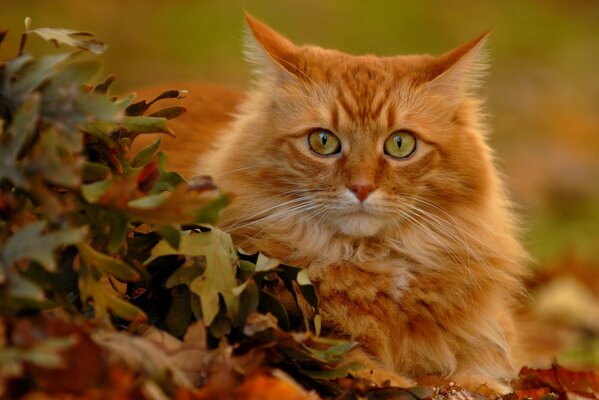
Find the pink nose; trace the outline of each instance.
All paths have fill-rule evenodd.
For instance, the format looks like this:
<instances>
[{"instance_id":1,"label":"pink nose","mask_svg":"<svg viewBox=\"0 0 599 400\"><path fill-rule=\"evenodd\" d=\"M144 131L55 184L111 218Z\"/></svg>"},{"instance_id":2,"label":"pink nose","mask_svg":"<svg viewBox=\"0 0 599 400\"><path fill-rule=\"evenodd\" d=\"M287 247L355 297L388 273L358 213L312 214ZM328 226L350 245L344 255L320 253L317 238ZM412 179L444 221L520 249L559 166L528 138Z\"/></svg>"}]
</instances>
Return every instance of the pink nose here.
<instances>
[{"instance_id":1,"label":"pink nose","mask_svg":"<svg viewBox=\"0 0 599 400\"><path fill-rule=\"evenodd\" d=\"M377 187L375 185L371 184L353 184L348 186L348 187L356 196L359 201L362 202L368 197L370 193L374 191Z\"/></svg>"}]
</instances>

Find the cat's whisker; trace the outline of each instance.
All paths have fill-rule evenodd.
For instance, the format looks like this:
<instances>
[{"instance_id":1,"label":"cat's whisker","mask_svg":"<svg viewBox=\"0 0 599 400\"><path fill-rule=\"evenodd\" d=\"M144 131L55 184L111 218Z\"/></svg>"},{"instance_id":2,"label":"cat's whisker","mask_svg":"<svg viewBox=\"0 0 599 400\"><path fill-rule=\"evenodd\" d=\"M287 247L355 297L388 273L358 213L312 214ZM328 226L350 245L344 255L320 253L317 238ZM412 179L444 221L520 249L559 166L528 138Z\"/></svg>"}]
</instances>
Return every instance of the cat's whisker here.
<instances>
[{"instance_id":1,"label":"cat's whisker","mask_svg":"<svg viewBox=\"0 0 599 400\"><path fill-rule=\"evenodd\" d=\"M410 198L427 206L429 206L442 213L446 216L453 221L452 226L463 235L467 237L478 244L483 248L488 251L492 252L493 254L510 262L516 262L516 260L511 257L504 252L494 247L490 243L482 241L480 238L473 235L469 232L459 226L452 215L437 205L422 197L417 195L407 194L401 194L406 197ZM492 228L484 221L480 221L480 224L484 226L489 230ZM463 239L466 241L466 238Z\"/></svg>"},{"instance_id":2,"label":"cat's whisker","mask_svg":"<svg viewBox=\"0 0 599 400\"><path fill-rule=\"evenodd\" d=\"M459 264L466 266L461 271L465 273L469 276L471 281L475 283L480 290L481 286L470 267L470 259L471 255L480 265L486 265L489 263L479 258L475 253L474 255L464 239L460 240L455 234L442 228L445 227L453 227L450 225L442 224L440 219L435 215L428 213L428 218L427 220L426 215L420 214L427 222L434 223L439 230L434 230L436 231L452 240L456 244L464 249L467 257L465 264L460 256L461 263ZM413 207L414 212L419 213L424 211L416 207ZM444 250L449 251L450 246L449 242Z\"/></svg>"},{"instance_id":3,"label":"cat's whisker","mask_svg":"<svg viewBox=\"0 0 599 400\"><path fill-rule=\"evenodd\" d=\"M480 265L489 265L488 261L481 258L477 252L472 251L464 235L465 233L460 227L444 219L433 213L428 212L415 205L409 204L404 204L423 217L425 221L433 225L432 228L437 232L451 240L451 241L465 250L467 260L466 260L464 272L468 274L472 281L474 281L480 289L480 285L474 274L469 267L470 265L470 256Z\"/></svg>"},{"instance_id":4,"label":"cat's whisker","mask_svg":"<svg viewBox=\"0 0 599 400\"><path fill-rule=\"evenodd\" d=\"M453 230L459 233L460 231L456 229L456 226L431 213L424 210L412 204L405 204L415 212L423 217L428 222L432 223L435 227L439 229L439 233L443 234L454 241L457 245L462 246L466 250L467 262L467 266L471 265L470 264L470 257L472 252L468 245L468 244L463 235L461 237L451 231ZM476 260L480 262L480 258Z\"/></svg>"},{"instance_id":5,"label":"cat's whisker","mask_svg":"<svg viewBox=\"0 0 599 400\"><path fill-rule=\"evenodd\" d=\"M240 247L243 247L243 245L251 240L256 238L259 235L267 230L266 226L263 228L257 230L257 231L253 232L253 235L246 235L246 239L239 244ZM324 212L326 213L328 211L326 208L322 208L315 213L304 217L309 219L315 216L320 215ZM297 222L293 225L299 226L303 224L305 224L306 220L301 220ZM320 208L315 205L313 206L315 207L308 209L304 210L301 212L305 212L307 211L309 213L314 209Z\"/></svg>"},{"instance_id":6,"label":"cat's whisker","mask_svg":"<svg viewBox=\"0 0 599 400\"><path fill-rule=\"evenodd\" d=\"M319 210L311 215L300 221L298 221L298 225L302 224L306 224L308 222L312 219L320 215L321 217L318 223L319 226L322 221L322 216L331 211L326 206L322 205Z\"/></svg>"},{"instance_id":7,"label":"cat's whisker","mask_svg":"<svg viewBox=\"0 0 599 400\"><path fill-rule=\"evenodd\" d=\"M280 203L262 210L232 225L223 225L221 228L224 230L228 230L235 229L239 225L251 220L253 220L258 217L264 214L267 214L272 211L290 204L294 204L298 203L305 204L306 199L301 197ZM268 214L271 215L273 214Z\"/></svg>"},{"instance_id":8,"label":"cat's whisker","mask_svg":"<svg viewBox=\"0 0 599 400\"><path fill-rule=\"evenodd\" d=\"M277 194L266 199L262 196L256 196L255 200L260 200L261 202L272 201L283 197L290 196L296 194L303 194L305 193L321 191L323 189L296 189ZM295 202L302 201L306 201L308 198L301 196L300 197L292 199L282 203L276 204L274 206L261 210L253 215L245 219L248 220L256 217L260 215L271 211L276 208ZM248 196L246 196L242 199L248 203L253 199Z\"/></svg>"},{"instance_id":9,"label":"cat's whisker","mask_svg":"<svg viewBox=\"0 0 599 400\"><path fill-rule=\"evenodd\" d=\"M255 166L252 165L244 167L238 168L237 168L225 171L221 173L213 175L213 178L218 179L236 172L242 171L250 169L255 169Z\"/></svg>"},{"instance_id":10,"label":"cat's whisker","mask_svg":"<svg viewBox=\"0 0 599 400\"><path fill-rule=\"evenodd\" d=\"M228 231L240 229L257 224L270 220L277 218L281 220L288 218L311 209L317 208L318 206L314 204L308 203L309 204L304 203L292 206L286 209L278 211L272 214L269 214L261 218L243 223L238 224L237 226L223 228L223 230Z\"/></svg>"},{"instance_id":11,"label":"cat's whisker","mask_svg":"<svg viewBox=\"0 0 599 400\"><path fill-rule=\"evenodd\" d=\"M422 230L422 231L428 235L439 245L441 249L448 253L453 260L460 265L464 263L464 260L459 257L447 244L443 242L439 236L431 229L415 218L413 213L405 212L403 215L403 217L409 220Z\"/></svg>"}]
</instances>

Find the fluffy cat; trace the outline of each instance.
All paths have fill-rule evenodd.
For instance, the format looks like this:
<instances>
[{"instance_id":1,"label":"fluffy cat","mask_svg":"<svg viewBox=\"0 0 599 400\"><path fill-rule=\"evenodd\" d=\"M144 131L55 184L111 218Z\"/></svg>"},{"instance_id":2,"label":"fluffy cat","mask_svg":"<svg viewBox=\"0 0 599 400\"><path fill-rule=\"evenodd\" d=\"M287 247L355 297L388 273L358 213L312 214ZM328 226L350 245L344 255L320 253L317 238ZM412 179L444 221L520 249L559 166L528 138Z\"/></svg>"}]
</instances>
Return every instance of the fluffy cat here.
<instances>
[{"instance_id":1,"label":"fluffy cat","mask_svg":"<svg viewBox=\"0 0 599 400\"><path fill-rule=\"evenodd\" d=\"M486 140L486 130L481 120L481 102L473 92L485 67L483 50L486 34L441 56L413 55L389 57L357 56L312 46L298 46L249 15L246 55L256 71L256 83L246 95L220 87L192 86L186 102L190 112L172 124L181 138L164 144L175 167L188 175L210 174L220 188L235 195L235 201L225 211L220 225L247 251L259 250L286 263L306 268L319 293L324 328L332 335L354 338L359 344L346 362L357 362L367 367L355 372L376 382L410 386L413 379L426 374L440 374L472 388L484 383L503 393L518 364L519 348L513 313L523 293L522 285L527 255L515 236L515 221Z\"/></svg>"}]
</instances>

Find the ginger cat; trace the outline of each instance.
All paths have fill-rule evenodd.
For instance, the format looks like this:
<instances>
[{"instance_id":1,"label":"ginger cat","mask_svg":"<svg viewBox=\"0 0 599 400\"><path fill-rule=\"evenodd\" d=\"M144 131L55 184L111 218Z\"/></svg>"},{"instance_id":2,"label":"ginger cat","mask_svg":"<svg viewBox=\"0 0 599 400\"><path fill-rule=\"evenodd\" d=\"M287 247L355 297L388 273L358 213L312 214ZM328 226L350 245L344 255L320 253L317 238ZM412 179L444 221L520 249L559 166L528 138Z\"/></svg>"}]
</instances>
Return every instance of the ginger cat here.
<instances>
[{"instance_id":1,"label":"ginger cat","mask_svg":"<svg viewBox=\"0 0 599 400\"><path fill-rule=\"evenodd\" d=\"M380 384L386 382L409 387L419 375L440 374L472 389L483 383L501 393L508 390L507 382L515 375L520 351L512 314L523 295L522 281L528 256L515 236L515 220L485 137L487 132L481 120L481 102L473 92L485 67L483 50L486 34L441 56L415 55L388 57L356 56L312 46L298 46L249 15L246 55L256 72L256 82L248 94L213 86L181 85L191 93L180 103L190 110L171 124L180 137L163 141L172 167L187 176L209 173L222 190L235 194L235 201L224 212L220 225L245 251L261 251L288 264L306 268L319 293L324 329L331 335L353 338L360 344L346 360L367 366L355 372ZM145 92L157 95L159 87Z\"/></svg>"}]
</instances>

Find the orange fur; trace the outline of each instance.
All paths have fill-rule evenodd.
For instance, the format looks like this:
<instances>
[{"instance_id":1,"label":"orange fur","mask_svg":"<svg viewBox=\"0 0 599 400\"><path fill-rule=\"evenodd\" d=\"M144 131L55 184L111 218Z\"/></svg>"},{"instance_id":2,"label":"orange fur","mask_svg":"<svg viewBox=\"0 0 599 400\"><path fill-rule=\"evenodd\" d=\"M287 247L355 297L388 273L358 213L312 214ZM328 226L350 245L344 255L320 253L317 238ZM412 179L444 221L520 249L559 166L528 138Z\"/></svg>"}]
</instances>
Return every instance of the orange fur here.
<instances>
[{"instance_id":1,"label":"orange fur","mask_svg":"<svg viewBox=\"0 0 599 400\"><path fill-rule=\"evenodd\" d=\"M482 102L472 93L484 68L482 52L485 35L439 57L420 55L388 57L355 56L316 47L296 45L249 15L247 57L256 66L256 82L242 103L240 94L229 94L227 105L217 99L223 92L215 92L211 113L194 118L209 101L189 104L193 127L175 127L182 135L178 149L168 148L170 158L198 156L199 163L191 172L187 164L185 173L210 174L223 190L234 193L237 199L225 211L220 225L247 251L259 250L286 263L307 268L320 296L324 327L330 334L356 339L362 346L349 357L368 366L362 373L380 382L388 379L403 386L422 374L440 374L472 386L485 383L500 391L515 372L519 351L512 313L523 293L521 282L528 256L516 238L514 217L486 141L480 108ZM415 134L419 145L411 158L400 160L384 155L383 144L390 133L406 128ZM306 136L315 128L325 128L336 134L343 145L340 155L329 157L316 156L307 146ZM358 183L375 189L363 203L348 188ZM195 143L215 145L209 150L198 148ZM232 118L228 125L212 123Z\"/></svg>"}]
</instances>

